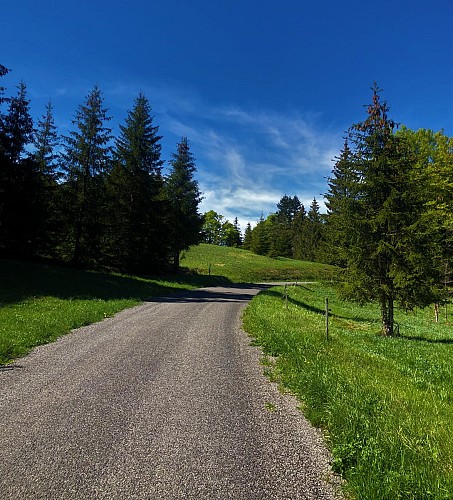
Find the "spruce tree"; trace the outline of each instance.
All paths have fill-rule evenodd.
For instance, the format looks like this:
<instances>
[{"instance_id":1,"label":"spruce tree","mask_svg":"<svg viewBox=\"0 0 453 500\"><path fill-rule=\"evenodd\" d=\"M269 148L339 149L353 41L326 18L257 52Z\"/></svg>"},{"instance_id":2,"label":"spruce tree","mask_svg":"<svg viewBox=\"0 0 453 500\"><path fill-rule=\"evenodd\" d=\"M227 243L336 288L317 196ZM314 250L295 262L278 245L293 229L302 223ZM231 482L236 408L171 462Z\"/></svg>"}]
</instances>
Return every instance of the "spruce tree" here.
<instances>
[{"instance_id":1,"label":"spruce tree","mask_svg":"<svg viewBox=\"0 0 453 500\"><path fill-rule=\"evenodd\" d=\"M46 107L45 114L38 121L36 130L34 132L34 144L35 150L32 155L33 160L37 171L37 209L38 213L37 242L37 251L46 255L55 255L55 250L58 244L58 231L61 225L60 210L60 202L64 201L58 199L59 189L58 181L60 177L59 166L58 162L59 156L57 151L60 145L60 138L59 138L53 115L53 107L50 101Z\"/></svg>"},{"instance_id":2,"label":"spruce tree","mask_svg":"<svg viewBox=\"0 0 453 500\"><path fill-rule=\"evenodd\" d=\"M396 301L405 309L428 305L433 300L434 294L430 239L430 229L424 222L422 216L424 205L412 183L415 158L407 142L394 134L395 122L388 117L389 109L385 101L381 101L380 90L374 85L372 102L367 109L367 119L352 126L348 135L348 142L352 149L347 170L353 173L347 196L352 202L335 204L336 193L332 187L328 195L329 204L338 212L334 230L342 234L338 241L341 245L346 264L343 276L343 293L345 297L362 302L377 300L381 308L382 333L387 336L395 334L394 307Z\"/></svg>"},{"instance_id":3,"label":"spruce tree","mask_svg":"<svg viewBox=\"0 0 453 500\"><path fill-rule=\"evenodd\" d=\"M162 137L158 135L158 126L154 126L150 103L141 92L134 102L133 109L128 113L124 125L120 125L120 134L115 143L114 166L108 178L109 214L109 232L107 240L107 250L109 261L117 268L138 273L146 273L158 270L166 256L165 230L163 230L164 216L161 195L163 185L161 151L160 141Z\"/></svg>"},{"instance_id":4,"label":"spruce tree","mask_svg":"<svg viewBox=\"0 0 453 500\"><path fill-rule=\"evenodd\" d=\"M269 230L269 225L264 218L264 214L261 212L260 218L253 230L252 229L251 248L252 252L259 255L267 255L270 249Z\"/></svg>"},{"instance_id":5,"label":"spruce tree","mask_svg":"<svg viewBox=\"0 0 453 500\"><path fill-rule=\"evenodd\" d=\"M17 255L26 255L32 252L35 228L36 176L33 162L29 160L26 150L27 146L31 144L33 137L33 123L30 113L30 101L27 96L26 86L24 82L19 82L17 95L8 100L9 104L7 113L2 117L0 134L1 138L0 179L2 185L0 193L0 245L4 251Z\"/></svg>"},{"instance_id":6,"label":"spruce tree","mask_svg":"<svg viewBox=\"0 0 453 500\"><path fill-rule=\"evenodd\" d=\"M178 270L181 251L201 241L201 233L203 218L198 211L198 206L202 199L198 186L198 182L193 178L196 171L195 161L186 137L183 137L177 147L177 152L172 155L170 175L166 178L165 187L165 193L168 204L168 222L170 258L174 270Z\"/></svg>"},{"instance_id":7,"label":"spruce tree","mask_svg":"<svg viewBox=\"0 0 453 500\"><path fill-rule=\"evenodd\" d=\"M242 248L246 250L251 250L252 242L252 231L251 224L249 223L248 222L246 228L244 232L244 237L242 245Z\"/></svg>"},{"instance_id":8,"label":"spruce tree","mask_svg":"<svg viewBox=\"0 0 453 500\"><path fill-rule=\"evenodd\" d=\"M307 215L306 233L307 247L307 254L306 259L312 261L319 261L322 254L323 225L323 221L320 212L320 207L315 197L311 202Z\"/></svg>"},{"instance_id":9,"label":"spruce tree","mask_svg":"<svg viewBox=\"0 0 453 500\"><path fill-rule=\"evenodd\" d=\"M234 227L234 235L233 246L236 247L240 247L242 243L242 238L240 226L237 217L235 217L233 225Z\"/></svg>"},{"instance_id":10,"label":"spruce tree","mask_svg":"<svg viewBox=\"0 0 453 500\"><path fill-rule=\"evenodd\" d=\"M328 180L329 193L325 196L328 213L326 229L327 259L330 263L341 266L346 265L346 257L343 253L343 249L347 247L345 239L348 237L348 233L345 229L350 225L349 212L353 212L358 208L353 206L359 201L355 194L359 179L359 173L354 170L355 163L352 157L352 152L349 146L348 140L346 137L343 148L336 160L331 176Z\"/></svg>"},{"instance_id":11,"label":"spruce tree","mask_svg":"<svg viewBox=\"0 0 453 500\"><path fill-rule=\"evenodd\" d=\"M105 232L105 198L104 181L111 164L111 129L105 126L105 122L110 120L104 107L102 93L96 85L88 94L84 103L79 106L72 122L75 128L64 140L65 141L62 159L65 177L64 193L66 204L64 233L66 237L65 257L70 259L73 264L91 265L99 262L102 258L101 254L103 237Z\"/></svg>"},{"instance_id":12,"label":"spruce tree","mask_svg":"<svg viewBox=\"0 0 453 500\"><path fill-rule=\"evenodd\" d=\"M7 113L2 120L2 134L4 138L4 145L3 143L4 153L12 164L18 164L24 156L26 146L32 143L33 139L33 121L30 112L30 101L27 96L26 84L22 81L18 86L18 90L17 95L9 99L9 108Z\"/></svg>"},{"instance_id":13,"label":"spruce tree","mask_svg":"<svg viewBox=\"0 0 453 500\"><path fill-rule=\"evenodd\" d=\"M295 216L291 226L292 245L293 251L292 257L296 259L303 260L307 259L307 242L306 233L307 217L305 209L302 203L300 209Z\"/></svg>"}]
</instances>

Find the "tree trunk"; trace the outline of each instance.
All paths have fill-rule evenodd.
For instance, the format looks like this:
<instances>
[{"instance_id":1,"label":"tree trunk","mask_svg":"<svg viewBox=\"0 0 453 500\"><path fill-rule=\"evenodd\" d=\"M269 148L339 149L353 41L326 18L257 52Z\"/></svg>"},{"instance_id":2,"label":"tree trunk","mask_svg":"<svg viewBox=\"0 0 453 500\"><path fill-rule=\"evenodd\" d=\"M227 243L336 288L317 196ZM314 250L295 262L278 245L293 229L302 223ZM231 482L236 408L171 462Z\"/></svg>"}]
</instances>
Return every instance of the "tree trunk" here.
<instances>
[{"instance_id":1,"label":"tree trunk","mask_svg":"<svg viewBox=\"0 0 453 500\"><path fill-rule=\"evenodd\" d=\"M180 253L179 249L175 249L173 253L173 263L174 271L177 273L179 271L180 259Z\"/></svg>"},{"instance_id":2,"label":"tree trunk","mask_svg":"<svg viewBox=\"0 0 453 500\"><path fill-rule=\"evenodd\" d=\"M381 311L382 331L383 336L393 336L394 332L394 303L393 298L386 295L382 295L380 300L381 304Z\"/></svg>"}]
</instances>

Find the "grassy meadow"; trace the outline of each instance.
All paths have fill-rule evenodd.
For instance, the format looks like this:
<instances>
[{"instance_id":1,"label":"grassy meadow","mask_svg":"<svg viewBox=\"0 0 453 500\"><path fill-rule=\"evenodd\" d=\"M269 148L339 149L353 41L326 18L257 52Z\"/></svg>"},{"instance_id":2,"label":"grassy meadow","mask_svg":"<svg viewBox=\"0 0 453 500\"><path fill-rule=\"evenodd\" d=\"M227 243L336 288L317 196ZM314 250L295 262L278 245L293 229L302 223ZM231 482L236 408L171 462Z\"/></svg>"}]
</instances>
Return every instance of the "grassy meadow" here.
<instances>
[{"instance_id":1,"label":"grassy meadow","mask_svg":"<svg viewBox=\"0 0 453 500\"><path fill-rule=\"evenodd\" d=\"M233 282L251 282L296 281L330 280L333 276L334 267L328 265L310 262L300 261L280 257L272 258L257 255L249 251L236 248L222 247L206 244L201 244L191 248L182 255L181 265L193 270L202 275L216 275L225 277Z\"/></svg>"},{"instance_id":2,"label":"grassy meadow","mask_svg":"<svg viewBox=\"0 0 453 500\"><path fill-rule=\"evenodd\" d=\"M285 389L296 394L307 417L324 431L334 457L333 468L346 479L346 490L352 498L373 500L414 499L453 499L453 314L448 315L448 322L435 323L433 310L397 314L396 319L400 325L401 337L389 338L380 337L379 308L374 305L361 307L339 300L331 287L319 283L288 288L288 300L284 299L283 288L273 288L257 296L244 312L244 326L265 353L263 364L268 375ZM325 336L325 297L329 297L330 309L329 340Z\"/></svg>"}]
</instances>

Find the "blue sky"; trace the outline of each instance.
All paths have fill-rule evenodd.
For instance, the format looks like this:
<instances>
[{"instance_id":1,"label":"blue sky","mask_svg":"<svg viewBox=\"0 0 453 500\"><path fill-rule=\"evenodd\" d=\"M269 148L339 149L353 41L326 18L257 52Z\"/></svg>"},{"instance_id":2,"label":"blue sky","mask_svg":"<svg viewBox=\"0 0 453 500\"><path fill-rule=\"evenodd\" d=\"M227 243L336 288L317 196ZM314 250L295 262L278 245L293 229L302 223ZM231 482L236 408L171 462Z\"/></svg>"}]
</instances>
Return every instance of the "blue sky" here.
<instances>
[{"instance_id":1,"label":"blue sky","mask_svg":"<svg viewBox=\"0 0 453 500\"><path fill-rule=\"evenodd\" d=\"M237 216L242 226L276 210L276 204L283 195L297 195L307 207L315 195L320 202L346 128L365 117L363 105L370 101L370 87L376 80L391 108L391 117L412 129L427 128L453 134L453 0L321 0L310 2L303 0L157 0L1 0L2 26L0 33L0 63L13 70L2 81L10 95L21 78L26 83L35 119L44 113L45 104L51 99L60 134L67 135L76 109L96 83L102 89L115 133L140 90L148 97L162 136L163 158L168 160L182 134L188 137L197 162L197 178L205 197L200 210L213 209L232 220Z\"/></svg>"}]
</instances>

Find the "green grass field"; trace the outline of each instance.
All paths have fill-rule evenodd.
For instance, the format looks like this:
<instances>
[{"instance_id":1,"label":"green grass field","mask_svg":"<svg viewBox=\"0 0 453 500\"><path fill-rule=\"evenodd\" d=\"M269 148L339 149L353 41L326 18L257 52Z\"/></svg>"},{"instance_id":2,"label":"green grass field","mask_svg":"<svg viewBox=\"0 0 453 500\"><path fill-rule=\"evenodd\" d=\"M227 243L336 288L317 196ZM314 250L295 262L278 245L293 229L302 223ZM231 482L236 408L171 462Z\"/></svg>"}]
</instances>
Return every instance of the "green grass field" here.
<instances>
[{"instance_id":1,"label":"green grass field","mask_svg":"<svg viewBox=\"0 0 453 500\"><path fill-rule=\"evenodd\" d=\"M328 265L282 258L271 258L257 255L249 251L233 248L205 244L201 244L185 252L181 261L181 265L197 271L200 275L218 275L223 276L234 282L308 281L325 280L332 279L334 272L334 268Z\"/></svg>"},{"instance_id":2,"label":"green grass field","mask_svg":"<svg viewBox=\"0 0 453 500\"><path fill-rule=\"evenodd\" d=\"M266 354L263 363L269 376L298 396L305 413L314 424L322 428L333 452L334 468L347 480L347 490L353 498L374 500L413 499L453 499L453 315L449 315L449 324L435 323L432 309L410 314L398 313L396 319L400 323L401 337L389 338L380 337L379 308L373 305L361 307L339 300L332 288L319 284L288 287L288 301L283 300L282 288L274 288L261 294L253 300L244 315L245 327ZM326 342L324 304L326 295L330 301L330 337Z\"/></svg>"}]
</instances>

